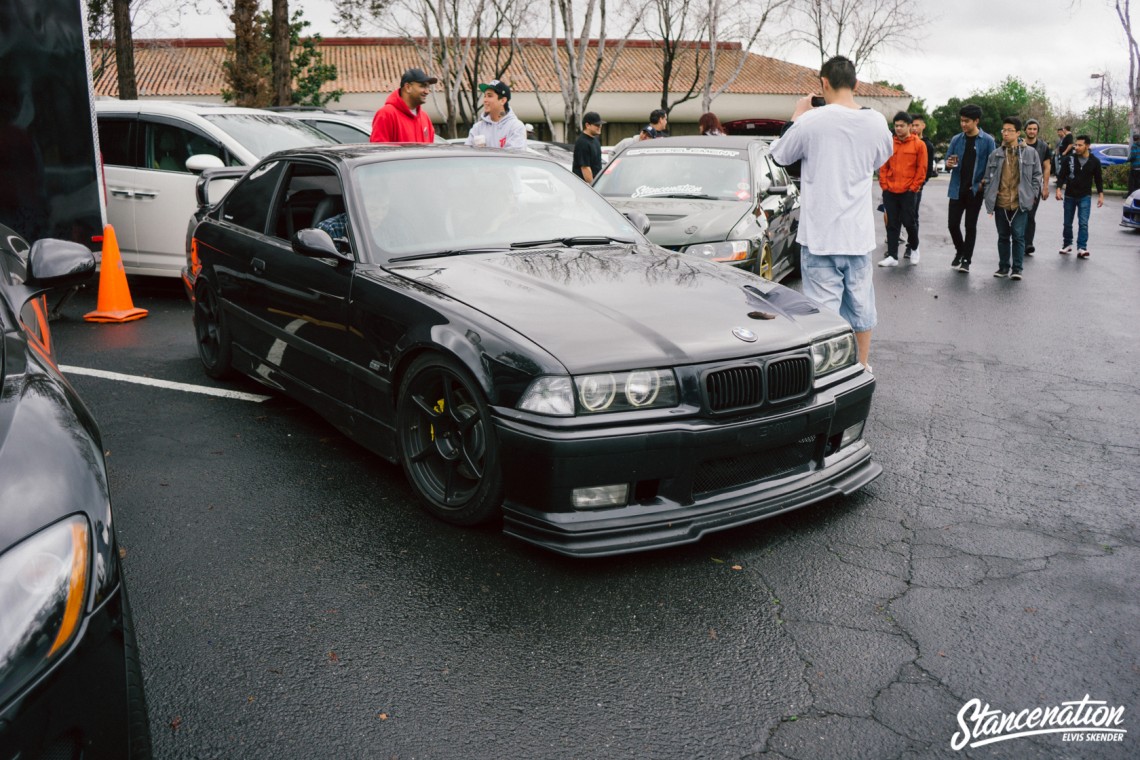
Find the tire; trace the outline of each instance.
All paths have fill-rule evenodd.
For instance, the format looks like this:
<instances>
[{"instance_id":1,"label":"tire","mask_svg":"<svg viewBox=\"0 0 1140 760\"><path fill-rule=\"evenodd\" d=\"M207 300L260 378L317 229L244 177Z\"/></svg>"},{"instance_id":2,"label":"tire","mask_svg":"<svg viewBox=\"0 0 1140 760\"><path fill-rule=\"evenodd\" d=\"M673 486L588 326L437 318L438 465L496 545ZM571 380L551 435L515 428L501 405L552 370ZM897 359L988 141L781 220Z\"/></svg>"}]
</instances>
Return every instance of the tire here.
<instances>
[{"instance_id":1,"label":"tire","mask_svg":"<svg viewBox=\"0 0 1140 760\"><path fill-rule=\"evenodd\" d=\"M195 301L193 311L193 318L199 356L206 374L214 379L223 379L232 375L232 344L218 296L213 286L203 280L195 288Z\"/></svg>"},{"instance_id":2,"label":"tire","mask_svg":"<svg viewBox=\"0 0 1140 760\"><path fill-rule=\"evenodd\" d=\"M413 361L402 381L397 402L397 436L401 464L409 482L430 514L446 522L458 525L474 525L487 522L499 516L502 499L502 475L497 438L482 392L459 362L439 355L424 355Z\"/></svg>"},{"instance_id":3,"label":"tire","mask_svg":"<svg viewBox=\"0 0 1140 760\"><path fill-rule=\"evenodd\" d=\"M128 705L128 716L129 760L150 760L152 756L152 742L137 641L131 611L126 594L125 588L121 587L123 614L123 625Z\"/></svg>"}]
</instances>

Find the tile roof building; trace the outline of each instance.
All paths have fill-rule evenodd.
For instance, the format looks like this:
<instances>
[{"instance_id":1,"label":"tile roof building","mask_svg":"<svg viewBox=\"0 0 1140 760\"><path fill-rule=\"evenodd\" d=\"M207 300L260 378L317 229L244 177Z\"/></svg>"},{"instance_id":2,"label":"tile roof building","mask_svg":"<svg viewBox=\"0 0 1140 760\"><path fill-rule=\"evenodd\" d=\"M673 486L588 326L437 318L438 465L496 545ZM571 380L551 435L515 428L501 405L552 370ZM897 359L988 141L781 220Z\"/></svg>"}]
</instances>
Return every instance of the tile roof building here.
<instances>
[{"instance_id":1,"label":"tile roof building","mask_svg":"<svg viewBox=\"0 0 1140 760\"><path fill-rule=\"evenodd\" d=\"M219 102L224 85L222 65L228 39L170 39L166 40L135 40L135 61L139 95L143 98ZM339 78L326 89L341 89L345 93L333 108L376 109L397 85L404 69L424 66L412 41L396 38L324 38L319 47L326 63L336 65ZM599 85L587 106L613 124L639 125L645 123L651 110L660 107L662 48L659 42L646 40L605 41L602 72L613 66L611 74ZM802 94L818 91L818 70L749 52L737 78L711 104L721 121L750 118L786 119ZM517 55L500 78L513 86L512 107L522 120L539 124L545 122L539 97L559 132L563 115L561 90L552 60L549 39L529 39L521 42L532 83ZM874 84L860 83L855 92L860 101L888 117L909 106L911 98L907 93ZM698 49L705 56L708 51L707 43L691 43L675 62L674 82L687 84L693 80ZM742 53L739 44L723 44L718 47L719 58L714 91L737 69ZM675 108L670 115L671 126L694 125L701 113L699 95ZM117 89L113 60L104 58L108 63L94 83L96 95L115 96ZM447 118L438 86L428 109L438 124ZM492 41L506 53L510 40ZM96 48L92 57L97 62L106 51ZM558 51L565 67L566 53L561 44Z\"/></svg>"}]
</instances>

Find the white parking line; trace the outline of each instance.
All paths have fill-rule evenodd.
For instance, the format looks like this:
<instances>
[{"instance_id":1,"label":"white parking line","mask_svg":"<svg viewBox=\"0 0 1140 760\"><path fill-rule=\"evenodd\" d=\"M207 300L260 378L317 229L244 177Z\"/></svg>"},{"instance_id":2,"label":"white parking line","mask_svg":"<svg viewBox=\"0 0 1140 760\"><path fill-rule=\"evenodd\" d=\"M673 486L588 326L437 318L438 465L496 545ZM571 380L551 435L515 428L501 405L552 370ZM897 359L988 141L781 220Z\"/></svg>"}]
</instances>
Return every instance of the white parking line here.
<instances>
[{"instance_id":1,"label":"white parking line","mask_svg":"<svg viewBox=\"0 0 1140 760\"><path fill-rule=\"evenodd\" d=\"M66 374L82 375L149 386L232 399L250 401L257 403L264 402L271 397L266 396L182 383L137 376L95 369L70 366L60 366L59 369Z\"/></svg>"}]
</instances>

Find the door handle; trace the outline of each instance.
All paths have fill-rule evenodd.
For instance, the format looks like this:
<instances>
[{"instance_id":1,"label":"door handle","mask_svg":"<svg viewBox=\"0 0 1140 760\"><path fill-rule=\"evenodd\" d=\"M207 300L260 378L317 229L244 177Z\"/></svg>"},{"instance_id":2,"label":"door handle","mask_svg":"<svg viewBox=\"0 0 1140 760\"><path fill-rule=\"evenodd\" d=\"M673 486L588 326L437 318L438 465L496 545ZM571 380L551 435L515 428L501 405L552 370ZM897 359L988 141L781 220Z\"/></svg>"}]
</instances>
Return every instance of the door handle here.
<instances>
[{"instance_id":1,"label":"door handle","mask_svg":"<svg viewBox=\"0 0 1140 760\"><path fill-rule=\"evenodd\" d=\"M135 190L127 188L111 188L110 192L112 196L128 198L128 199L139 198L156 198L157 192Z\"/></svg>"},{"instance_id":2,"label":"door handle","mask_svg":"<svg viewBox=\"0 0 1140 760\"><path fill-rule=\"evenodd\" d=\"M265 274L266 263L264 260L257 258L253 258L251 262L251 268L254 274L259 275Z\"/></svg>"}]
</instances>

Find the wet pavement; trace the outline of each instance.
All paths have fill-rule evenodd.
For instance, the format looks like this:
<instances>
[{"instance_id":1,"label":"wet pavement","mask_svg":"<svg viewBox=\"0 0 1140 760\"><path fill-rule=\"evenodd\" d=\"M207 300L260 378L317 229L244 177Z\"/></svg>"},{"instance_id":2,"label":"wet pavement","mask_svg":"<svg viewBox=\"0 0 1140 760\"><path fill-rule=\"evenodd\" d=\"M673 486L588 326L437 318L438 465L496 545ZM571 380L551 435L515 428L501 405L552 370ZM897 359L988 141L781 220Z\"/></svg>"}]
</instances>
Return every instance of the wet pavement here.
<instances>
[{"instance_id":1,"label":"wet pavement","mask_svg":"<svg viewBox=\"0 0 1140 760\"><path fill-rule=\"evenodd\" d=\"M1089 261L1059 256L1061 204L1050 198L1039 210L1038 251L1020 283L992 278L997 258L993 221L983 214L972 274L952 272L943 182L924 194L922 263L875 271L880 320L871 354L878 385L867 434L885 474L861 492L678 548L619 558L571 561L527 546L490 529L459 529L436 522L417 508L400 470L356 446L306 408L276 395L261 404L71 374L102 427L124 565L138 629L157 757L170 758L905 758L1137 757L1140 662L1137 505L1140 500L1140 235L1119 229L1120 198L1093 210ZM252 381L212 382L198 368L187 303L176 281L131 280L132 293L151 316L123 326L82 323L95 294L81 293L52 327L62 364L271 395ZM1121 742L1078 741L1057 732L956 751L950 746L964 705L974 698L1006 713L1078 700L1086 696L1124 707Z\"/></svg>"}]
</instances>

